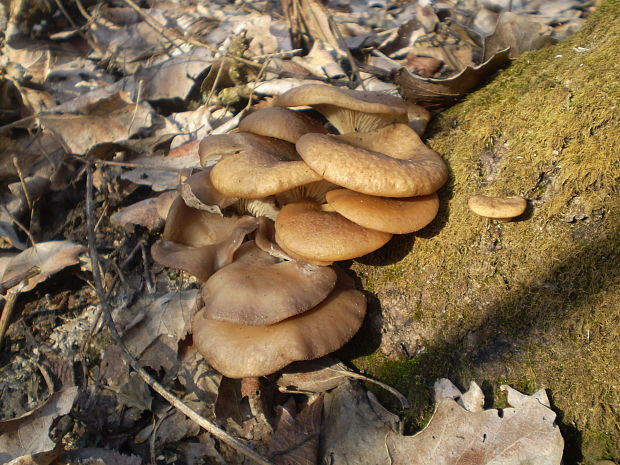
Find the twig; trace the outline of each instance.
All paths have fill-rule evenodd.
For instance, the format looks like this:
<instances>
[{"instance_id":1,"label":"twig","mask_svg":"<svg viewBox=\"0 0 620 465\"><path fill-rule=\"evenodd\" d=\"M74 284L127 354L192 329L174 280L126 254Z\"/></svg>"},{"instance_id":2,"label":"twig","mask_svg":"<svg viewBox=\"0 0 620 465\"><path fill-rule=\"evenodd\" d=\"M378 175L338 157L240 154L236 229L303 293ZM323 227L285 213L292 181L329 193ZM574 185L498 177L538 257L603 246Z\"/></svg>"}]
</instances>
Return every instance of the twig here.
<instances>
[{"instance_id":1,"label":"twig","mask_svg":"<svg viewBox=\"0 0 620 465\"><path fill-rule=\"evenodd\" d=\"M36 240L35 242L34 238L28 229L13 215L10 212L5 206L1 206L3 210L9 217L18 227L20 229L27 235L32 244L32 245L36 245Z\"/></svg>"},{"instance_id":2,"label":"twig","mask_svg":"<svg viewBox=\"0 0 620 465\"><path fill-rule=\"evenodd\" d=\"M355 77L355 81L356 81L361 85L363 90L366 90L366 88L360 74L358 65L350 50L346 44L338 26L335 22L332 15L328 11L328 23L333 32L338 40L340 48L344 50L348 59L351 69L351 71Z\"/></svg>"},{"instance_id":3,"label":"twig","mask_svg":"<svg viewBox=\"0 0 620 465\"><path fill-rule=\"evenodd\" d=\"M14 309L17 298L20 292L18 289L11 289L8 293L2 313L0 320L0 347L2 347L4 336L8 328Z\"/></svg>"},{"instance_id":4,"label":"twig","mask_svg":"<svg viewBox=\"0 0 620 465\"><path fill-rule=\"evenodd\" d=\"M329 370L334 372L339 373L348 377L365 381L375 384L381 387L389 392L397 398L400 402L404 410L409 407L409 403L406 397L392 387L386 384L368 377L351 371L341 370L329 367L328 368Z\"/></svg>"},{"instance_id":5,"label":"twig","mask_svg":"<svg viewBox=\"0 0 620 465\"><path fill-rule=\"evenodd\" d=\"M121 350L123 358L150 387L186 416L218 439L232 447L240 453L261 465L274 465L274 464L197 413L177 397L171 393L140 366L134 357L125 346L114 324L111 314L111 308L104 291L98 265L98 255L95 245L95 241L93 205L93 185L92 166L87 164L86 208L88 244L89 253L92 264L93 279L100 304L112 337Z\"/></svg>"}]
</instances>

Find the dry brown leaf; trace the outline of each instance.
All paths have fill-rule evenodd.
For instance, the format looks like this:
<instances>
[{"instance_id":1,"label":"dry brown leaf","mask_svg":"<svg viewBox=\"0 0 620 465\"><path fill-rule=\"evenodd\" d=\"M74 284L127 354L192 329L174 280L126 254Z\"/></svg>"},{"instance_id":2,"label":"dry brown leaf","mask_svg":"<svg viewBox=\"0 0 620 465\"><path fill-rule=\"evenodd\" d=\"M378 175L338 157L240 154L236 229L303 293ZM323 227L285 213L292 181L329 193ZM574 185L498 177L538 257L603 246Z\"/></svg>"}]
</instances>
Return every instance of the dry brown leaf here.
<instances>
[{"instance_id":1,"label":"dry brown leaf","mask_svg":"<svg viewBox=\"0 0 620 465\"><path fill-rule=\"evenodd\" d=\"M78 387L70 387L53 394L42 406L15 419L6 421L0 423L0 463L6 463L24 456L30 456L38 464L50 463L54 458L53 452L57 445L49 436L49 431L55 419L62 415L68 414L72 407L78 394Z\"/></svg>"},{"instance_id":2,"label":"dry brown leaf","mask_svg":"<svg viewBox=\"0 0 620 465\"><path fill-rule=\"evenodd\" d=\"M204 48L195 48L186 53L158 61L147 68L140 69L136 73L136 80L143 85L143 98L150 100L173 99L186 99L189 93L196 84L196 80L213 62L212 54Z\"/></svg>"},{"instance_id":3,"label":"dry brown leaf","mask_svg":"<svg viewBox=\"0 0 620 465\"><path fill-rule=\"evenodd\" d=\"M322 433L323 440L321 446L322 456L319 463L329 463L333 465L357 465L362 464L385 465L391 464L385 441L387 436L400 430L400 422L397 416L390 413L379 404L371 393L367 393L357 382L349 382L339 386L324 396L324 403Z\"/></svg>"},{"instance_id":4,"label":"dry brown leaf","mask_svg":"<svg viewBox=\"0 0 620 465\"><path fill-rule=\"evenodd\" d=\"M278 407L278 417L276 421L275 430L269 445L268 454L275 465L314 465L318 463L319 435L321 428L321 414L323 406L323 398L319 397L297 414L286 407Z\"/></svg>"},{"instance_id":5,"label":"dry brown leaf","mask_svg":"<svg viewBox=\"0 0 620 465\"><path fill-rule=\"evenodd\" d=\"M400 87L400 91L404 98L427 108L435 108L447 106L455 103L480 85L501 67L509 62L509 50L507 49L496 54L479 66L466 68L456 76L446 79L426 78L412 74L405 68L401 68L393 73L394 82Z\"/></svg>"},{"instance_id":6,"label":"dry brown leaf","mask_svg":"<svg viewBox=\"0 0 620 465\"><path fill-rule=\"evenodd\" d=\"M86 247L69 241L51 241L38 244L27 249L12 258L6 267L0 281L4 285L19 277L27 274L29 270L35 268L39 271L36 275L26 280L25 286L21 288L21 292L25 292L31 290L39 283L44 281L53 274L69 266L74 265L79 263L79 256L86 251Z\"/></svg>"},{"instance_id":7,"label":"dry brown leaf","mask_svg":"<svg viewBox=\"0 0 620 465\"><path fill-rule=\"evenodd\" d=\"M338 62L325 47L322 41L317 39L314 43L309 53L303 57L293 57L292 61L316 76L324 78L337 79L345 77L346 75L342 67Z\"/></svg>"},{"instance_id":8,"label":"dry brown leaf","mask_svg":"<svg viewBox=\"0 0 620 465\"><path fill-rule=\"evenodd\" d=\"M110 219L111 223L120 227L128 231L132 231L135 225L143 226L151 232L162 227L164 223L164 221L159 214L158 199L155 197L135 203L127 207L123 208L111 215Z\"/></svg>"},{"instance_id":9,"label":"dry brown leaf","mask_svg":"<svg viewBox=\"0 0 620 465\"><path fill-rule=\"evenodd\" d=\"M496 53L510 47L510 58L515 58L526 51L537 50L553 44L554 40L551 35L553 30L549 27L534 21L525 16L510 12L502 12L499 16L494 33L485 39L485 48L484 59L487 60Z\"/></svg>"},{"instance_id":10,"label":"dry brown leaf","mask_svg":"<svg viewBox=\"0 0 620 465\"><path fill-rule=\"evenodd\" d=\"M349 379L346 375L347 367L343 364L328 356L321 359L294 363L285 368L276 381L280 391L285 392L289 391L315 393L324 392L334 388L341 384L345 383Z\"/></svg>"},{"instance_id":11,"label":"dry brown leaf","mask_svg":"<svg viewBox=\"0 0 620 465\"><path fill-rule=\"evenodd\" d=\"M107 142L116 142L123 141L152 125L153 110L146 103L136 104L129 99L129 95L125 92L117 94L115 98L90 105L84 109L89 112L81 114L47 114L39 118L41 127L52 131L63 143L69 152L77 154L82 154L87 152L95 145Z\"/></svg>"},{"instance_id":12,"label":"dry brown leaf","mask_svg":"<svg viewBox=\"0 0 620 465\"><path fill-rule=\"evenodd\" d=\"M141 320L135 324L123 334L123 339L127 347L135 357L139 358L148 347L160 337L171 338L175 344L181 339L185 337L189 330L192 313L197 294L196 290L169 293L157 298L145 308ZM136 306L145 305L139 302Z\"/></svg>"},{"instance_id":13,"label":"dry brown leaf","mask_svg":"<svg viewBox=\"0 0 620 465\"><path fill-rule=\"evenodd\" d=\"M507 386L501 386L508 395L508 403L513 406L502 410L501 414L496 409L469 411L454 400L451 394L439 401L434 414L428 426L416 435L409 437L390 434L386 442L393 465L414 465L418 464L455 465L464 463L487 464L498 464L559 465L563 451L563 440L558 427L554 423L556 415L549 407L549 402L543 389L532 396L524 395ZM469 404L476 410L480 405L479 399ZM469 397L480 399L480 394L476 393ZM462 397L469 398L465 392Z\"/></svg>"}]
</instances>

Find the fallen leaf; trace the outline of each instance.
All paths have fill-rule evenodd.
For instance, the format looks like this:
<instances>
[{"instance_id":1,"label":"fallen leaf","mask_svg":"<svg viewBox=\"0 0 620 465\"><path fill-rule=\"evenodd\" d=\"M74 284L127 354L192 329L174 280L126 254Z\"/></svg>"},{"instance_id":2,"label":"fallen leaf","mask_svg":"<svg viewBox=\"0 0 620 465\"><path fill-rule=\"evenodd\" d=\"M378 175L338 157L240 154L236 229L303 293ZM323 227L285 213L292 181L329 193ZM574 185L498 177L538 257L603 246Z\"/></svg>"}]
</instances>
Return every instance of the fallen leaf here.
<instances>
[{"instance_id":1,"label":"fallen leaf","mask_svg":"<svg viewBox=\"0 0 620 465\"><path fill-rule=\"evenodd\" d=\"M277 378L276 382L281 392L298 392L317 393L327 391L347 382L348 378L346 374L347 369L345 365L329 357L321 359L293 363L284 369L281 375Z\"/></svg>"},{"instance_id":2,"label":"fallen leaf","mask_svg":"<svg viewBox=\"0 0 620 465\"><path fill-rule=\"evenodd\" d=\"M171 58L160 59L147 68L140 69L136 73L136 80L143 85L143 98L148 100L177 99L185 100L192 89L196 84L196 80L211 64L213 60L212 54L204 48L197 48Z\"/></svg>"},{"instance_id":3,"label":"fallen leaf","mask_svg":"<svg viewBox=\"0 0 620 465\"><path fill-rule=\"evenodd\" d=\"M27 249L13 257L7 265L5 270L0 280L1 284L5 286L13 280L26 275L31 269L38 269L38 273L34 276L27 279L24 287L20 288L20 292L25 292L30 290L53 274L69 266L78 264L80 255L86 251L86 247L69 241L51 241L38 244Z\"/></svg>"},{"instance_id":4,"label":"fallen leaf","mask_svg":"<svg viewBox=\"0 0 620 465\"><path fill-rule=\"evenodd\" d=\"M146 307L141 320L123 333L123 340L132 354L137 358L157 339L161 336L170 337L176 342L185 337L189 330L194 304L198 291L190 290L169 293L159 297Z\"/></svg>"},{"instance_id":5,"label":"fallen leaf","mask_svg":"<svg viewBox=\"0 0 620 465\"><path fill-rule=\"evenodd\" d=\"M137 104L131 101L128 94L123 92L116 95L109 99L90 106L87 114L49 114L39 117L41 127L50 130L60 138L69 152L77 154L82 154L87 152L95 145L106 142L116 142L125 140L152 125L152 110L148 104L144 103Z\"/></svg>"},{"instance_id":6,"label":"fallen leaf","mask_svg":"<svg viewBox=\"0 0 620 465\"><path fill-rule=\"evenodd\" d=\"M510 12L502 12L499 16L495 30L490 36L485 39L485 46L484 59L487 60L500 51L510 47L509 57L514 59L526 51L537 50L553 44L554 40L551 35L552 33L552 28L533 21L525 16Z\"/></svg>"},{"instance_id":7,"label":"fallen leaf","mask_svg":"<svg viewBox=\"0 0 620 465\"><path fill-rule=\"evenodd\" d=\"M429 425L415 436L405 437L394 434L389 435L386 442L393 465L414 465L419 464L454 465L463 463L488 464L500 464L557 465L561 462L564 443L558 427L554 422L557 415L549 408L549 402L543 389L530 397L520 393L507 386L501 386L508 394L508 402L512 407L502 409L501 413L496 409L480 410L480 393L468 396L467 392L461 396L478 400L465 403L475 411L468 411L450 396L440 399ZM474 391L480 390L475 384Z\"/></svg>"},{"instance_id":8,"label":"fallen leaf","mask_svg":"<svg viewBox=\"0 0 620 465\"><path fill-rule=\"evenodd\" d=\"M220 454L216 447L215 441L212 436L207 433L205 433L199 436L199 442L188 442L182 443L179 447L179 451L182 455L185 462L189 465L201 465L206 464L227 465L227 463Z\"/></svg>"},{"instance_id":9,"label":"fallen leaf","mask_svg":"<svg viewBox=\"0 0 620 465\"><path fill-rule=\"evenodd\" d=\"M31 456L39 465L51 462L56 454L52 453L58 445L49 438L49 431L55 419L60 416L68 414L72 407L78 394L78 387L70 387L53 394L42 406L15 419L0 422L0 463L5 463L24 456Z\"/></svg>"},{"instance_id":10,"label":"fallen leaf","mask_svg":"<svg viewBox=\"0 0 620 465\"><path fill-rule=\"evenodd\" d=\"M320 397L296 414L286 407L278 407L278 415L274 433L268 449L268 455L276 465L314 465L318 463L319 441L319 435L321 427L321 414L324 400Z\"/></svg>"},{"instance_id":11,"label":"fallen leaf","mask_svg":"<svg viewBox=\"0 0 620 465\"><path fill-rule=\"evenodd\" d=\"M392 434L396 435L400 428L400 422L397 416L390 413L379 404L371 393L367 393L357 382L349 382L339 386L324 396L324 401L322 435L323 439L321 447L322 453L321 460L317 463L329 463L333 465L353 465L362 464L385 465L392 464L386 446L386 438Z\"/></svg>"},{"instance_id":12,"label":"fallen leaf","mask_svg":"<svg viewBox=\"0 0 620 465\"><path fill-rule=\"evenodd\" d=\"M158 198L155 197L138 202L123 208L111 215L110 219L111 223L124 229L131 232L135 225L143 226L151 232L162 227L165 221L159 216Z\"/></svg>"},{"instance_id":13,"label":"fallen leaf","mask_svg":"<svg viewBox=\"0 0 620 465\"><path fill-rule=\"evenodd\" d=\"M509 49L497 53L482 64L475 67L468 67L455 76L447 79L427 78L410 73L405 67L393 72L393 80L400 87L400 91L404 98L427 108L435 108L448 106L455 103L480 85L501 67L509 62Z\"/></svg>"}]
</instances>

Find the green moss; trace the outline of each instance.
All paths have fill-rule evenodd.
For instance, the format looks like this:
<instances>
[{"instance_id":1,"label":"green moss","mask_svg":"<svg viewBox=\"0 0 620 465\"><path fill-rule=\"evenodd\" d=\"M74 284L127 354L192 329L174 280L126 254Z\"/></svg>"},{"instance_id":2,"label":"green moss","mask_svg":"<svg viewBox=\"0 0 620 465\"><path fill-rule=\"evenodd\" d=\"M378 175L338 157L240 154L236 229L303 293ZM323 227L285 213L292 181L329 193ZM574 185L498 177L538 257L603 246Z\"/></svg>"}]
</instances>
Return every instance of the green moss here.
<instances>
[{"instance_id":1,"label":"green moss","mask_svg":"<svg viewBox=\"0 0 620 465\"><path fill-rule=\"evenodd\" d=\"M594 14L580 33L557 46L523 55L485 87L439 116L434 123L428 144L444 156L452 172L448 184L440 192L442 206L435 222L414 237L392 240L385 249L353 265L365 289L378 297L372 312L392 329L382 336L379 353L356 359L354 363L407 394L413 404L407 415L412 424L423 420L430 404L429 388L437 377L448 377L466 388L471 380L488 383L491 394L504 382L528 393L546 387L560 416L567 443L566 463L590 462L600 458L620 459L620 425L618 413L620 402L620 359L616 345L620 337L620 138L620 62L615 58L620 46L620 3L609 0ZM467 198L475 194L523 196L529 200L530 209L522 221L501 223L474 216L467 208Z\"/></svg>"}]
</instances>

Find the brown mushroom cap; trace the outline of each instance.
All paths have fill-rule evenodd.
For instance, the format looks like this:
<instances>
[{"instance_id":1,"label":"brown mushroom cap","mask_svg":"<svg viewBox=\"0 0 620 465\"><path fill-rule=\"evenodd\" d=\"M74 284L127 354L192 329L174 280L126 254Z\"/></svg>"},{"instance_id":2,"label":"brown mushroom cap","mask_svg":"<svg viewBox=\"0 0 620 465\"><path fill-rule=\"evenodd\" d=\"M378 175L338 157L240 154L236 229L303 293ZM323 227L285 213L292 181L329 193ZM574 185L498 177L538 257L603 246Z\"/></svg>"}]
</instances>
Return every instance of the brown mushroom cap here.
<instances>
[{"instance_id":1,"label":"brown mushroom cap","mask_svg":"<svg viewBox=\"0 0 620 465\"><path fill-rule=\"evenodd\" d=\"M332 268L315 266L292 261L281 261L258 248L253 240L242 245L236 253L233 263L215 273L202 287L202 296L205 303L203 310L205 316L210 319L254 326L264 326L273 324L306 311L316 306L328 296L336 284L336 273Z\"/></svg>"},{"instance_id":2,"label":"brown mushroom cap","mask_svg":"<svg viewBox=\"0 0 620 465\"><path fill-rule=\"evenodd\" d=\"M273 102L275 106L284 107L310 106L323 114L340 133L359 132L368 132L395 122L407 123L408 113L408 104L401 98L380 92L366 91L359 91L331 86L311 84L294 88L277 97Z\"/></svg>"},{"instance_id":3,"label":"brown mushroom cap","mask_svg":"<svg viewBox=\"0 0 620 465\"><path fill-rule=\"evenodd\" d=\"M257 377L270 374L294 361L317 358L337 350L355 334L361 325L365 314L366 302L363 294L354 289L351 278L340 272L338 282L334 290L326 299L313 309L270 326L250 326L207 319L202 310L195 315L192 322L193 340L195 345L207 362L224 375L231 378Z\"/></svg>"},{"instance_id":4,"label":"brown mushroom cap","mask_svg":"<svg viewBox=\"0 0 620 465\"><path fill-rule=\"evenodd\" d=\"M240 122L239 127L240 131L280 139L294 143L303 135L307 133L320 133L324 134L328 131L317 121L300 112L278 107L268 107L256 111L247 116Z\"/></svg>"},{"instance_id":5,"label":"brown mushroom cap","mask_svg":"<svg viewBox=\"0 0 620 465\"><path fill-rule=\"evenodd\" d=\"M439 206L439 201L436 193L425 196L397 199L370 196L345 189L330 190L326 195L327 202L334 210L351 221L367 228L394 234L405 234L417 231L430 223L436 216Z\"/></svg>"},{"instance_id":6,"label":"brown mushroom cap","mask_svg":"<svg viewBox=\"0 0 620 465\"><path fill-rule=\"evenodd\" d=\"M151 254L154 260L161 265L185 271L204 282L216 271L232 262L235 251L241 246L246 235L255 230L258 223L255 218L243 217L236 222L236 227L232 229L227 237L217 243L198 247L194 247L169 241L164 239L155 242L151 248Z\"/></svg>"},{"instance_id":7,"label":"brown mushroom cap","mask_svg":"<svg viewBox=\"0 0 620 465\"><path fill-rule=\"evenodd\" d=\"M392 235L388 233L367 229L352 222L335 212L323 211L318 203L310 201L290 203L282 208L275 222L276 234L276 241L286 252L290 252L307 260L316 260L325 262L351 259L361 256L378 249L388 242Z\"/></svg>"},{"instance_id":8,"label":"brown mushroom cap","mask_svg":"<svg viewBox=\"0 0 620 465\"><path fill-rule=\"evenodd\" d=\"M238 226L239 216L225 217L219 214L195 209L188 207L179 195L172 203L168 213L162 237L166 240L190 246L197 247L214 244L221 241L230 235L231 231Z\"/></svg>"},{"instance_id":9,"label":"brown mushroom cap","mask_svg":"<svg viewBox=\"0 0 620 465\"><path fill-rule=\"evenodd\" d=\"M297 144L297 148L304 161L315 171L328 181L351 190L371 195L389 197L411 197L431 194L436 191L446 182L448 174L447 166L438 154L424 145L415 132L406 124L395 124L368 134L353 134L337 136L314 134L308 134L301 137ZM380 147L384 152L375 151Z\"/></svg>"},{"instance_id":10,"label":"brown mushroom cap","mask_svg":"<svg viewBox=\"0 0 620 465\"><path fill-rule=\"evenodd\" d=\"M276 153L255 149L249 149L236 154L227 156L218 162L211 171L211 181L218 191L227 196L243 198L261 198L289 190L296 187L321 180L321 176L308 167L304 161L290 161Z\"/></svg>"},{"instance_id":11,"label":"brown mushroom cap","mask_svg":"<svg viewBox=\"0 0 620 465\"><path fill-rule=\"evenodd\" d=\"M517 217L521 215L525 212L527 206L527 202L524 198L516 196L504 198L476 195L468 199L468 207L475 213L484 217L498 219L509 219Z\"/></svg>"},{"instance_id":12,"label":"brown mushroom cap","mask_svg":"<svg viewBox=\"0 0 620 465\"><path fill-rule=\"evenodd\" d=\"M199 153L201 166L205 167L220 159L225 156L240 153L249 150L254 150L267 151L277 153L286 159L293 160L299 160L300 158L295 149L294 145L289 142L283 140L247 133L232 133L234 134L212 135L208 136L201 141L199 145Z\"/></svg>"},{"instance_id":13,"label":"brown mushroom cap","mask_svg":"<svg viewBox=\"0 0 620 465\"><path fill-rule=\"evenodd\" d=\"M211 183L210 176L211 167L207 168L192 175L183 182L178 189L186 205L192 208L208 211L214 213L221 213L221 210L234 204L238 199L225 196L218 192Z\"/></svg>"}]
</instances>

